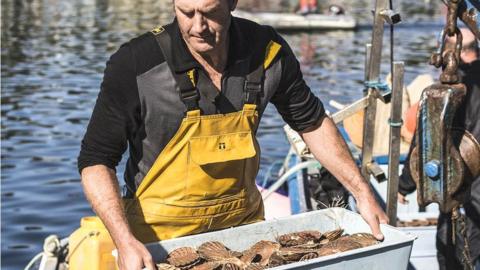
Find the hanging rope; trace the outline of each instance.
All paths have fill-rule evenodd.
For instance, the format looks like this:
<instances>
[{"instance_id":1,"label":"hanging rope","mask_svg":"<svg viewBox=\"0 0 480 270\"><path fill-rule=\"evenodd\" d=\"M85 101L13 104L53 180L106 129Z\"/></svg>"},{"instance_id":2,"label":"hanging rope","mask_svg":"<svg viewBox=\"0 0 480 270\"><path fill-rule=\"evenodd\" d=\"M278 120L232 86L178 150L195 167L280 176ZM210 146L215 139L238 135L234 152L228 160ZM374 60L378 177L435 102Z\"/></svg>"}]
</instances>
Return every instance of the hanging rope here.
<instances>
[{"instance_id":1,"label":"hanging rope","mask_svg":"<svg viewBox=\"0 0 480 270\"><path fill-rule=\"evenodd\" d=\"M456 233L458 232L463 241L463 246L461 262L463 264L464 270L474 270L470 253L470 249L469 244L467 233L467 229L465 221L465 216L461 214L458 207L452 211L451 221L452 223L452 239L453 245L456 245Z\"/></svg>"}]
</instances>

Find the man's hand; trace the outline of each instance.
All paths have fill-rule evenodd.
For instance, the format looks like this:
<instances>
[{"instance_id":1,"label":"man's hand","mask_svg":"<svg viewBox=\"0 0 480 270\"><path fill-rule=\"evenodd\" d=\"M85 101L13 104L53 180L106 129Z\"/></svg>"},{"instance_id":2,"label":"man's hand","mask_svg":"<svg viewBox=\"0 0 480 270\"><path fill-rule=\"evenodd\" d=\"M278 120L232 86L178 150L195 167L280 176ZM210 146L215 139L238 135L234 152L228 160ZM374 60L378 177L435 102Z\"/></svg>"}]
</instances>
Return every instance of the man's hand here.
<instances>
[{"instance_id":1,"label":"man's hand","mask_svg":"<svg viewBox=\"0 0 480 270\"><path fill-rule=\"evenodd\" d=\"M118 262L120 270L139 270L145 267L151 270L155 270L156 268L153 262L151 255L142 243L136 239L130 230L121 201L118 183L114 170L102 165L89 166L82 170L82 182L86 196L93 208L108 230L117 249L119 258Z\"/></svg>"},{"instance_id":2,"label":"man's hand","mask_svg":"<svg viewBox=\"0 0 480 270\"><path fill-rule=\"evenodd\" d=\"M139 270L145 268L152 270L157 270L156 266L151 255L145 246L139 241L133 238L117 249L118 251L118 266L120 270Z\"/></svg>"},{"instance_id":3,"label":"man's hand","mask_svg":"<svg viewBox=\"0 0 480 270\"><path fill-rule=\"evenodd\" d=\"M380 229L380 224L387 224L389 221L388 217L375 200L374 196L370 193L369 195L362 195L356 198L358 210L364 219L370 227L373 235L380 241L384 239L384 237Z\"/></svg>"}]
</instances>

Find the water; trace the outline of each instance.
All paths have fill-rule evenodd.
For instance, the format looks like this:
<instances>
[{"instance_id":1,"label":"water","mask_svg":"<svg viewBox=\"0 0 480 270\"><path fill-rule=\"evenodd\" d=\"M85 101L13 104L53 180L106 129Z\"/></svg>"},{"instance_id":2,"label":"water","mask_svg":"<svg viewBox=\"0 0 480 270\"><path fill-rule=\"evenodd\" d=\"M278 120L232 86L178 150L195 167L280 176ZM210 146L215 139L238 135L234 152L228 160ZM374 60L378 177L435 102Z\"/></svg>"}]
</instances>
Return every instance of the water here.
<instances>
[{"instance_id":1,"label":"water","mask_svg":"<svg viewBox=\"0 0 480 270\"><path fill-rule=\"evenodd\" d=\"M82 192L76 165L80 142L89 119L98 91L106 59L125 41L161 23L169 22L171 15L170 1L90 0L3 0L2 4L1 63L2 94L1 121L1 162L2 260L2 269L22 269L35 254L41 251L43 239L50 234L68 235L79 225L80 217L93 214ZM362 96L363 63L364 44L370 40L371 34L368 24L373 1L364 0L344 5L359 19L362 26L358 31L341 31L306 33L285 33L285 37L302 63L306 81L329 109L328 100L333 99L345 104ZM442 25L439 4L412 0L395 3L406 21L397 28L395 39L396 47L395 58L406 62L406 83L410 82L417 74L436 72L426 64L435 44L435 35ZM260 177L264 174L269 164L284 157L289 146L282 132L283 122L273 107L268 107L261 124L258 134L262 149L261 170ZM287 1L240 1L240 6L249 7L256 2L255 9L288 9ZM388 47L384 48L383 75L388 72ZM121 179L123 167L118 170Z\"/></svg>"}]
</instances>

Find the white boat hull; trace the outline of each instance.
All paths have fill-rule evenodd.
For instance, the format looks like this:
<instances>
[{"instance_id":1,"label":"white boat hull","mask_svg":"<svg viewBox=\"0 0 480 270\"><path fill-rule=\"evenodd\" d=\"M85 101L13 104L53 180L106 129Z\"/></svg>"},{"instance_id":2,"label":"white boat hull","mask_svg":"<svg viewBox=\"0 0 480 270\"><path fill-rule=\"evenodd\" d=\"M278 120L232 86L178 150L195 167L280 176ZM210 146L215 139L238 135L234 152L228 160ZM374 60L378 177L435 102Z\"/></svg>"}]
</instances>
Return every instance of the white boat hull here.
<instances>
[{"instance_id":1,"label":"white boat hull","mask_svg":"<svg viewBox=\"0 0 480 270\"><path fill-rule=\"evenodd\" d=\"M335 29L344 30L350 30L356 28L356 22L353 17L346 15L332 15L316 14L302 15L291 13L282 13L260 12L256 13L238 10L233 12L233 15L239 17L243 18L265 25L269 25L277 29L288 30L331 30Z\"/></svg>"}]
</instances>

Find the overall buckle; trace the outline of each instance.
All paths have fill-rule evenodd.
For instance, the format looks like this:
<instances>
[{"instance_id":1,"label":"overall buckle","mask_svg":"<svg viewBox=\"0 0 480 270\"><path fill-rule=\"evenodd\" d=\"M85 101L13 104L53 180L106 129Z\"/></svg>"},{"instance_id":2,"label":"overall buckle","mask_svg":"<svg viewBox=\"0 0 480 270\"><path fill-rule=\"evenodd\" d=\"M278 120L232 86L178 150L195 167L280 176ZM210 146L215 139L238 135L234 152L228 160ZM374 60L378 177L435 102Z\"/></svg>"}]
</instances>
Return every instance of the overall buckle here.
<instances>
[{"instance_id":1,"label":"overall buckle","mask_svg":"<svg viewBox=\"0 0 480 270\"><path fill-rule=\"evenodd\" d=\"M200 95L198 90L195 86L194 88L188 89L182 89L179 93L180 99L183 101L187 108L187 111L199 109L198 102L199 98L200 100Z\"/></svg>"},{"instance_id":2,"label":"overall buckle","mask_svg":"<svg viewBox=\"0 0 480 270\"><path fill-rule=\"evenodd\" d=\"M246 80L244 84L244 88L245 98L246 103L249 103L254 104L258 96L262 91L262 83L254 82L253 82Z\"/></svg>"}]
</instances>

